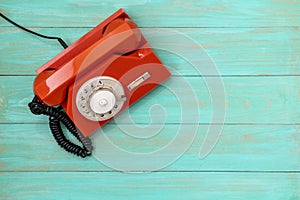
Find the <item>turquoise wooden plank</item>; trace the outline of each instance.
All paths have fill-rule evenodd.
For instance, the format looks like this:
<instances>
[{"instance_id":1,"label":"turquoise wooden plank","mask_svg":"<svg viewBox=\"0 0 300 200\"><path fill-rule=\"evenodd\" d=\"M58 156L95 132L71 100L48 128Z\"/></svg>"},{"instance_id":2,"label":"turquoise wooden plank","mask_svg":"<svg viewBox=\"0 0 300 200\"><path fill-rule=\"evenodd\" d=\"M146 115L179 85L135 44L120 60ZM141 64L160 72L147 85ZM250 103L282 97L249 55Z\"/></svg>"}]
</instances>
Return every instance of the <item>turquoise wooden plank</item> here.
<instances>
[{"instance_id":1,"label":"turquoise wooden plank","mask_svg":"<svg viewBox=\"0 0 300 200\"><path fill-rule=\"evenodd\" d=\"M64 1L54 0L50 3L46 1L23 1L12 0L1 2L1 11L22 24L27 26L50 27L89 27L94 26L121 7L123 7L138 24L143 27L240 27L251 27L300 26L300 5L299 1L291 0L279 0L275 1L267 0L241 1L221 1L217 0L189 1L156 0L152 1L130 0L119 2L112 2L108 0L99 1L93 0L83 2L78 0ZM2 20L1 26L8 26Z\"/></svg>"},{"instance_id":2,"label":"turquoise wooden plank","mask_svg":"<svg viewBox=\"0 0 300 200\"><path fill-rule=\"evenodd\" d=\"M193 144L181 158L158 173L118 173L99 162L93 157L83 160L66 153L57 146L48 129L46 117L39 118L30 114L26 105L32 96L32 83L35 69L61 51L61 47L54 41L46 41L22 32L1 19L0 26L0 199L7 199L55 199L182 199L183 195L187 199L300 199L299 185L300 163L299 155L300 141L299 134L300 100L299 96L300 70L299 56L300 48L300 2L292 0L232 1L172 1L168 0L111 2L106 0L100 2L92 0L84 2L74 0L62 2L55 0L50 3L41 1L17 1L0 2L1 11L20 23L42 33L62 36L70 44L120 7L124 7L147 35L155 27L178 27L171 30L179 31L201 44L217 65L222 76L231 76L225 78L227 117L222 135L212 152L204 159L198 159L199 149L204 139L212 108L208 91L202 79L185 60L164 51L155 50L166 65L186 76L197 76L186 78L195 90L200 109L200 126ZM192 114L185 121L180 120L180 111L176 100L164 87L160 87L130 109L133 118L136 123L143 124L150 122L150 117L146 114L151 106L159 103L163 105L168 115L167 122L163 127L161 133L150 139L143 141L130 137L122 132L113 121L102 129L114 144L131 152L148 152L164 146L174 137L178 128L183 126L186 130L186 140L190 140L191 126L193 106L186 108L187 113ZM199 54L188 45L181 45L181 39L175 35L167 38L148 38L152 46L158 43L165 48L177 44L191 55L193 61L197 60ZM126 112L118 118L118 124L128 129L133 129L133 125L126 125ZM103 135L99 131L91 137L101 148ZM175 88L180 88L178 83L179 77L172 77L166 84ZM179 152L175 151L159 158L154 162L158 162ZM111 157L115 156L107 148L103 148L103 153ZM178 90L178 95L188 97L188 92ZM159 119L160 113L153 110L152 117ZM157 127L162 125L162 121L154 121ZM184 102L189 104L191 100L187 98ZM268 75L277 77L259 77ZM209 80L217 80L216 76ZM203 66L208 64L202 61Z\"/></svg>"},{"instance_id":3,"label":"turquoise wooden plank","mask_svg":"<svg viewBox=\"0 0 300 200\"><path fill-rule=\"evenodd\" d=\"M103 146L103 133L108 137L112 143L129 152L136 153L148 153L159 149L167 145L172 139L176 138L177 131L180 127L185 130L184 137L193 142L189 149L177 160L165 168L161 169L163 171L266 171L300 171L300 162L298 149L300 149L300 127L293 125L224 125L222 133L213 151L204 159L199 158L199 150L204 140L208 126L201 125L195 135L195 140L191 136L193 127L190 125L166 125L162 126L162 130L158 132L155 137L144 140L133 138L125 134L124 128L133 130L134 125L123 125L122 129L115 125L110 124L103 127L103 132L98 131L91 137L94 147L100 148L102 153L116 159L116 155ZM0 171L68 171L110 171L114 170L100 162L94 157L90 157L86 159L81 159L73 155L67 153L58 146L54 140L51 134L47 124L0 124ZM181 152L175 151L171 151L155 157L155 163L162 163L164 159L176 157ZM144 129L139 136L148 133L157 133L153 131L161 126L156 125L149 129ZM124 157L123 159L130 161L130 157ZM140 166L137 159L134 164Z\"/></svg>"},{"instance_id":4,"label":"turquoise wooden plank","mask_svg":"<svg viewBox=\"0 0 300 200\"><path fill-rule=\"evenodd\" d=\"M215 63L221 75L291 75L300 74L299 51L300 53L300 28L246 28L242 29L228 28L201 28L167 29L167 31L177 31L185 36L182 36L174 33L165 37L160 36L154 37L149 34L156 30L152 28L143 28L142 31L148 39L150 44L155 48L158 55L168 68L184 75L197 75L199 74L190 63L200 63L201 68L208 68L207 58L199 57L201 51L200 47L197 49L193 48L186 42L187 36L199 44L200 44ZM7 75L34 75L37 68L49 60L63 49L56 41L50 41L38 38L22 31L14 27L0 27L1 58L0 63L0 74ZM84 34L90 30L89 28L34 28L33 30L49 35L62 36L70 45ZM174 53L181 53L176 50L178 46L192 59L187 60ZM219 75L215 73L207 72L206 75ZM159 30L157 34L161 34L164 30ZM158 47L164 48L166 50L159 50Z\"/></svg>"},{"instance_id":5,"label":"turquoise wooden plank","mask_svg":"<svg viewBox=\"0 0 300 200\"><path fill-rule=\"evenodd\" d=\"M30 173L1 173L0 180L1 187L0 191L3 199L28 199L32 200L41 198L46 199L147 199L161 199L180 200L184 197L186 199L267 199L300 199L299 187L300 177L299 173L280 173L276 174L268 173L165 173L161 172L157 173L141 174L105 173L90 172L88 173L72 173L68 172L52 173L47 173L34 172Z\"/></svg>"},{"instance_id":6,"label":"turquoise wooden plank","mask_svg":"<svg viewBox=\"0 0 300 200\"><path fill-rule=\"evenodd\" d=\"M300 116L299 107L299 89L300 76L286 76L284 77L223 77L226 97L226 107L227 111L225 123L269 123L292 124L299 123ZM144 124L150 123L152 117L153 123L162 123L166 117L166 123L195 123L195 117L199 118L199 123L210 123L210 117L213 107L211 103L210 95L202 77L172 77L164 83L166 87L160 86L147 95L130 108L130 114L134 122ZM31 100L33 95L32 88L32 83L35 76L2 76L0 79L0 92L1 96L0 119L0 123L43 123L47 122L47 117L33 116L30 112L27 105ZM126 112L121 114L117 117L118 123L122 124L127 123L129 114ZM183 90L182 85L185 81L191 85L192 91L187 87ZM219 115L213 123L222 123L222 115ZM219 77L210 77L206 79L212 82L217 82ZM156 106L151 109L154 104L165 108L165 113ZM199 113L195 112L198 103L199 109ZM151 110L151 115L147 114ZM224 102L220 100L221 105Z\"/></svg>"}]
</instances>

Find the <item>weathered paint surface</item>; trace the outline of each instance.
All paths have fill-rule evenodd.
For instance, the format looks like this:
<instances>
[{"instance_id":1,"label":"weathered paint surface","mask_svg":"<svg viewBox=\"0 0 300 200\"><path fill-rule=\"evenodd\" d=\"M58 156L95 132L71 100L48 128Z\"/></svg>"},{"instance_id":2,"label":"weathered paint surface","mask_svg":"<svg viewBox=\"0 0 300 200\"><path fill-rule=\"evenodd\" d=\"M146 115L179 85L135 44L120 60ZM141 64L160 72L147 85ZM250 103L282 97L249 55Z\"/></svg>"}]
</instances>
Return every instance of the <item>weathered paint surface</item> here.
<instances>
[{"instance_id":1,"label":"weathered paint surface","mask_svg":"<svg viewBox=\"0 0 300 200\"><path fill-rule=\"evenodd\" d=\"M70 44L122 6L146 33L156 28L167 28L188 36L201 45L217 66L220 74L213 73L202 76L184 59L169 52L156 49L158 55L168 68L181 74L194 90L200 108L199 127L192 144L182 157L159 172L149 173L120 173L106 166L92 157L82 160L66 153L57 146L48 129L47 117L32 116L28 110L27 103L32 99L32 84L35 74L34 70L46 62L62 50L55 41L44 40L23 32L0 19L0 195L0 199L47 199L183 199L271 199L300 199L300 13L300 2L295 0L283 0L227 1L223 0L179 1L164 0L158 1L134 0L117 2L89 0L91 1L18 1L12 0L0 2L1 12L22 24L44 34L61 36ZM157 120L162 113L154 111L148 116L148 111L152 105L161 104L167 114L166 124L158 121L155 126L163 128L159 134L147 141L133 139L127 135L113 122L103 128L104 134L108 136L112 142L129 151L146 152L152 151L165 145L172 139L180 126L188 130L193 126L187 122L195 118L192 114L182 123L180 108L175 96L163 87L159 87L129 109L134 122L141 125L151 122L150 117ZM198 155L208 127L213 109L207 87L204 80L216 81L222 79L225 89L227 114L222 133L216 146L206 158L200 159ZM165 84L177 91L179 96L187 96L187 90L180 89L179 76L173 76ZM182 42L182 38L171 36L167 40L149 37L149 43L160 42L161 47ZM125 113L118 116L118 125L131 129L134 125L126 124L122 119ZM199 58L197 52L183 46L195 61ZM218 118L214 126L222 126L222 120ZM184 103L190 105L193 99L185 98ZM186 107L185 110L192 113L193 107ZM187 130L187 139L191 139Z\"/></svg>"}]
</instances>

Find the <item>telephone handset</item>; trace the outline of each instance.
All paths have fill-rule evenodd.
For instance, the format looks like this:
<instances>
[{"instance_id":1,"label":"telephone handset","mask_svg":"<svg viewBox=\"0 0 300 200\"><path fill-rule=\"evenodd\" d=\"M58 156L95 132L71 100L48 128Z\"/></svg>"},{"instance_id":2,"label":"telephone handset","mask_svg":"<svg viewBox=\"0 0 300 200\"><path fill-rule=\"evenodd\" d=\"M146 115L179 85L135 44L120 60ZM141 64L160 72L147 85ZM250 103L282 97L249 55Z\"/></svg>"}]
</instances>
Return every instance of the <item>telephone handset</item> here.
<instances>
[{"instance_id":1,"label":"telephone handset","mask_svg":"<svg viewBox=\"0 0 300 200\"><path fill-rule=\"evenodd\" d=\"M119 113L134 103L170 76L170 72L166 69L150 47L137 26L121 8L115 13L37 70L38 74L34 82L34 88L35 98L29 105L33 113L38 114L45 114L50 116L50 127L55 138L59 144L61 146L70 152L83 157L91 153L91 143L88 138L94 131L109 121ZM61 133L59 122L62 122L67 128L73 134L83 143L83 149L67 140Z\"/></svg>"}]
</instances>

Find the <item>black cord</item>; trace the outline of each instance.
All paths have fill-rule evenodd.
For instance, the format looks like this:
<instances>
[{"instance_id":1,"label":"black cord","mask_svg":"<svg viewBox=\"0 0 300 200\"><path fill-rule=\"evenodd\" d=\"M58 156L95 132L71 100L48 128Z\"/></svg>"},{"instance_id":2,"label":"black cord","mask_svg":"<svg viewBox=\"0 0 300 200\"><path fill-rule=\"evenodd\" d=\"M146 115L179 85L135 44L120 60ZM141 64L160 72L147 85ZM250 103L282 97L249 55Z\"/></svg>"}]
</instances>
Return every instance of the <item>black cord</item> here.
<instances>
[{"instance_id":1,"label":"black cord","mask_svg":"<svg viewBox=\"0 0 300 200\"><path fill-rule=\"evenodd\" d=\"M36 35L43 38L50 39L54 39L58 40L58 41L63 47L64 48L66 49L68 46L64 41L62 38L58 37L49 36L43 35L41 34L28 29L18 24L1 13L0 12L0 16L7 21L17 27L21 29L34 35Z\"/></svg>"},{"instance_id":2,"label":"black cord","mask_svg":"<svg viewBox=\"0 0 300 200\"><path fill-rule=\"evenodd\" d=\"M92 145L90 140L88 137L86 138L78 131L75 125L62 109L60 106L56 108L48 106L39 101L38 97L35 95L33 99L28 105L32 113L36 115L41 115L41 114L49 116L49 126L52 133L55 139L59 146L63 148L68 152L72 153L83 158L91 155L92 151ZM0 16L15 26L25 31L37 36L48 39L55 39L66 49L68 46L63 40L62 38L43 35L28 29L20 25L8 18L0 12ZM82 143L83 147L81 147L73 143L66 138L62 130L60 122L65 125L65 126L69 131L71 133Z\"/></svg>"},{"instance_id":3,"label":"black cord","mask_svg":"<svg viewBox=\"0 0 300 200\"><path fill-rule=\"evenodd\" d=\"M36 115L40 115L42 114L48 116L49 116L49 126L52 133L55 139L59 146L65 149L66 151L81 157L83 158L87 156L90 156L92 152L92 145L90 140L88 137L84 137L76 128L76 127L69 117L66 114L66 113L61 110L61 106L57 108L48 106L40 102L37 96L35 96L32 101L28 105L32 113ZM65 126L69 131L71 133L82 143L83 147L81 147L73 143L67 139L63 133L60 123L60 122L65 125Z\"/></svg>"}]
</instances>

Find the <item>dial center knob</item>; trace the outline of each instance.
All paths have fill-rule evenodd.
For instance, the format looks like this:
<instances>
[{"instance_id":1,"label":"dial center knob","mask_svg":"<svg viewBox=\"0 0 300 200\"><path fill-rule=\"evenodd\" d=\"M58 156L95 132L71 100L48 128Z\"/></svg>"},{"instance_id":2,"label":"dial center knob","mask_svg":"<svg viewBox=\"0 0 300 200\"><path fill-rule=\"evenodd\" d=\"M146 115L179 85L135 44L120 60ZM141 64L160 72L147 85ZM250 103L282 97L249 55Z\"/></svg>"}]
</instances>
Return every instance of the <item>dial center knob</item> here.
<instances>
[{"instance_id":1,"label":"dial center knob","mask_svg":"<svg viewBox=\"0 0 300 200\"><path fill-rule=\"evenodd\" d=\"M108 102L106 99L101 99L99 102L100 106L106 106Z\"/></svg>"},{"instance_id":2,"label":"dial center knob","mask_svg":"<svg viewBox=\"0 0 300 200\"><path fill-rule=\"evenodd\" d=\"M90 99L90 107L95 113L102 114L106 113L112 110L115 105L116 101L116 99L115 95L111 92L107 90L100 90L96 92L95 92Z\"/></svg>"}]
</instances>

